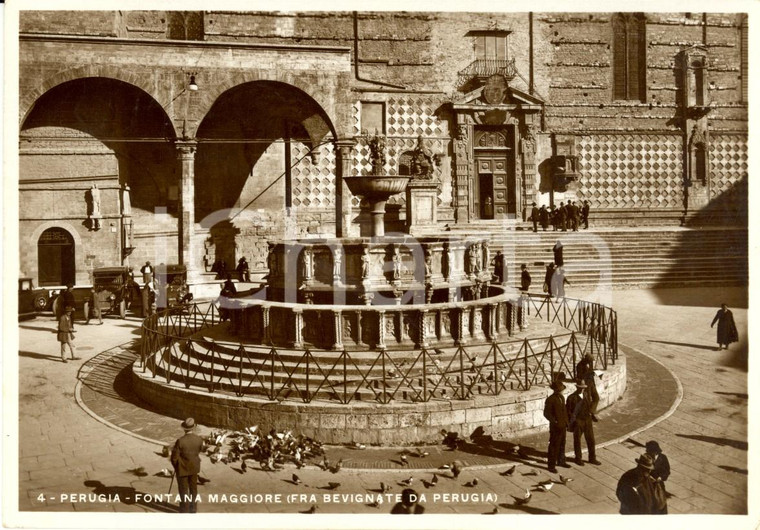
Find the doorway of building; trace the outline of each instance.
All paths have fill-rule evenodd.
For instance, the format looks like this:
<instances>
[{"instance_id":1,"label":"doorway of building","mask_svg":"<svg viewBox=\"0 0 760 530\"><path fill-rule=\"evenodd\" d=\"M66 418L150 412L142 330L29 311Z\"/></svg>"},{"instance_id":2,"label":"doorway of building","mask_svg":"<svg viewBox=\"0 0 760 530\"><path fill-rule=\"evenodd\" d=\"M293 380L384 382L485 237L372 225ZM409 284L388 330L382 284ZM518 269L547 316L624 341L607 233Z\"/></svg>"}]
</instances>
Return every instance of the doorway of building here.
<instances>
[{"instance_id":1,"label":"doorway of building","mask_svg":"<svg viewBox=\"0 0 760 530\"><path fill-rule=\"evenodd\" d=\"M69 232L61 228L56 227L45 230L40 236L38 243L38 286L47 286L66 285L70 283L75 283L75 246L73 238Z\"/></svg>"},{"instance_id":2,"label":"doorway of building","mask_svg":"<svg viewBox=\"0 0 760 530\"><path fill-rule=\"evenodd\" d=\"M481 173L478 180L479 188L479 217L482 219L494 219L493 186L493 175L489 173Z\"/></svg>"}]
</instances>

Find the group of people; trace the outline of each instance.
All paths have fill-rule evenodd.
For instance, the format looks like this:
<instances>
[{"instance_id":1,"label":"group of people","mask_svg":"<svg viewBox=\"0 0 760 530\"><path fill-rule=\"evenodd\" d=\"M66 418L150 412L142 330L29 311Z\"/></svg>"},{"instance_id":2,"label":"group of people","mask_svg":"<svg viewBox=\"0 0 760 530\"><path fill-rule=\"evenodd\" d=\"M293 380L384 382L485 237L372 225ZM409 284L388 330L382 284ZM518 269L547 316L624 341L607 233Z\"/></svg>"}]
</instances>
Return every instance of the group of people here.
<instances>
[{"instance_id":1,"label":"group of people","mask_svg":"<svg viewBox=\"0 0 760 530\"><path fill-rule=\"evenodd\" d=\"M573 436L574 463L578 466L585 466L582 456L582 443L584 439L588 450L588 463L595 465L603 465L596 457L594 425L598 420L596 415L599 397L596 387L592 354L586 354L576 366L574 383L577 389L565 400L563 393L565 387L562 374L550 384L553 392L545 401L543 415L549 422L549 442L547 456L549 473L557 473L557 467L570 468L565 455L566 432L571 432ZM628 471L622 475L617 485L616 494L621 504L620 514L667 514L667 495L664 484L670 474L669 462L656 441L650 441L645 446L645 454L636 459L637 467Z\"/></svg>"},{"instance_id":2,"label":"group of people","mask_svg":"<svg viewBox=\"0 0 760 530\"><path fill-rule=\"evenodd\" d=\"M588 229L588 225L590 206L588 199L581 205L572 200L568 200L567 204L560 202L559 208L552 205L548 209L544 204L539 208L534 201L532 204L531 214L529 218L533 224L533 231L537 233L539 223L545 232L549 225L552 224L554 232L560 230L565 231L570 230L577 231L582 224L584 229Z\"/></svg>"}]
</instances>

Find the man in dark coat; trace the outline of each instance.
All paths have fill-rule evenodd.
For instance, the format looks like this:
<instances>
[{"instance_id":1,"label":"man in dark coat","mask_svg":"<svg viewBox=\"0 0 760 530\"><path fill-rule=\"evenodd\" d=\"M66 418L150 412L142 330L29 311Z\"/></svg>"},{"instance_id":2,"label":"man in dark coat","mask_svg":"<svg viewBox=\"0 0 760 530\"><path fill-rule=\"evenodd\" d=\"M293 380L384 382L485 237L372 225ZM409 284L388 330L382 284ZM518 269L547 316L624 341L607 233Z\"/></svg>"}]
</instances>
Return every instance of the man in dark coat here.
<instances>
[{"instance_id":1,"label":"man in dark coat","mask_svg":"<svg viewBox=\"0 0 760 530\"><path fill-rule=\"evenodd\" d=\"M566 388L560 380L556 380L552 383L551 387L554 392L545 400L543 415L550 422L548 454L548 471L553 473L557 472L556 466L567 467L571 467L566 463L565 454L565 445L568 420L565 401L562 391Z\"/></svg>"},{"instance_id":2,"label":"man in dark coat","mask_svg":"<svg viewBox=\"0 0 760 530\"><path fill-rule=\"evenodd\" d=\"M548 214L550 220L553 228L553 231L557 231L559 226L558 213L554 205L551 205Z\"/></svg>"},{"instance_id":3,"label":"man in dark coat","mask_svg":"<svg viewBox=\"0 0 760 530\"><path fill-rule=\"evenodd\" d=\"M527 264L521 264L521 284L520 291L527 292L532 282L531 276L527 268Z\"/></svg>"},{"instance_id":4,"label":"man in dark coat","mask_svg":"<svg viewBox=\"0 0 760 530\"><path fill-rule=\"evenodd\" d=\"M193 418L188 418L181 424L186 434L175 442L171 455L171 462L175 470L180 498L180 513L196 513L197 483L201 463L199 457L203 444L203 440L193 432L195 428L195 422Z\"/></svg>"},{"instance_id":5,"label":"man in dark coat","mask_svg":"<svg viewBox=\"0 0 760 530\"><path fill-rule=\"evenodd\" d=\"M561 242L557 241L553 248L554 260L555 266L559 267L564 265L563 252L563 246Z\"/></svg>"},{"instance_id":6,"label":"man in dark coat","mask_svg":"<svg viewBox=\"0 0 760 530\"><path fill-rule=\"evenodd\" d=\"M555 266L554 263L550 263L550 264L546 266L546 272L544 282L544 290L550 298L552 295L552 285L551 281L555 270Z\"/></svg>"},{"instance_id":7,"label":"man in dark coat","mask_svg":"<svg viewBox=\"0 0 760 530\"><path fill-rule=\"evenodd\" d=\"M504 257L501 251L497 251L493 258L492 257L491 263L493 266L493 277L495 278L499 285L503 285L505 277Z\"/></svg>"},{"instance_id":8,"label":"man in dark coat","mask_svg":"<svg viewBox=\"0 0 760 530\"><path fill-rule=\"evenodd\" d=\"M567 229L566 223L567 219L566 215L567 213L563 202L561 202L556 214L557 218L557 224L562 231L566 231Z\"/></svg>"},{"instance_id":9,"label":"man in dark coat","mask_svg":"<svg viewBox=\"0 0 760 530\"><path fill-rule=\"evenodd\" d=\"M568 210L569 226L573 231L577 231L578 227L578 216L579 212L577 207L574 203L574 201L569 201L567 207Z\"/></svg>"},{"instance_id":10,"label":"man in dark coat","mask_svg":"<svg viewBox=\"0 0 760 530\"><path fill-rule=\"evenodd\" d=\"M532 205L531 215L531 219L533 224L533 231L537 233L537 228L540 217L540 213L535 202L533 202Z\"/></svg>"},{"instance_id":11,"label":"man in dark coat","mask_svg":"<svg viewBox=\"0 0 760 530\"><path fill-rule=\"evenodd\" d=\"M584 229L588 229L588 224L590 208L589 200L585 200L581 211L581 215L582 221L584 225Z\"/></svg>"},{"instance_id":12,"label":"man in dark coat","mask_svg":"<svg viewBox=\"0 0 760 530\"><path fill-rule=\"evenodd\" d=\"M728 349L729 343L738 342L738 331L735 324L732 312L728 310L727 306L724 302L716 314L711 324L711 328L718 322L717 335L717 341L719 345L718 349L721 349L725 344L725 349Z\"/></svg>"},{"instance_id":13,"label":"man in dark coat","mask_svg":"<svg viewBox=\"0 0 760 530\"><path fill-rule=\"evenodd\" d=\"M587 392L591 400L592 407L591 410L591 416L593 421L598 421L595 415L598 407L599 397L595 382L595 375L593 367L594 360L591 353L586 353L582 359L576 364L576 379L584 380L588 388Z\"/></svg>"},{"instance_id":14,"label":"man in dark coat","mask_svg":"<svg viewBox=\"0 0 760 530\"><path fill-rule=\"evenodd\" d=\"M579 379L576 383L576 391L568 397L566 406L568 417L568 431L573 432L573 442L575 457L575 463L580 466L584 465L582 458L581 441L581 437L585 438L589 456L589 463L596 465L601 465L601 462L596 459L595 452L595 438L593 429L592 412L592 403L585 381Z\"/></svg>"},{"instance_id":15,"label":"man in dark coat","mask_svg":"<svg viewBox=\"0 0 760 530\"><path fill-rule=\"evenodd\" d=\"M625 472L621 477L617 485L616 494L621 503L620 510L621 514L653 514L656 503L655 496L655 479L650 474L654 467L652 459L649 455L645 454L636 460L637 467Z\"/></svg>"},{"instance_id":16,"label":"man in dark coat","mask_svg":"<svg viewBox=\"0 0 760 530\"><path fill-rule=\"evenodd\" d=\"M543 231L546 231L549 224L549 213L544 205L542 205L539 210L539 218Z\"/></svg>"},{"instance_id":17,"label":"man in dark coat","mask_svg":"<svg viewBox=\"0 0 760 530\"><path fill-rule=\"evenodd\" d=\"M664 491L664 484L667 480L670 474L670 467L668 458L663 453L657 441L650 441L645 444L646 454L650 456L655 466L649 475L657 481L662 482L662 486ZM663 507L655 507L653 513L660 514L667 514L667 505Z\"/></svg>"},{"instance_id":18,"label":"man in dark coat","mask_svg":"<svg viewBox=\"0 0 760 530\"><path fill-rule=\"evenodd\" d=\"M240 257L236 270L238 273L238 278L240 282L250 282L250 278L249 265L245 257Z\"/></svg>"}]
</instances>

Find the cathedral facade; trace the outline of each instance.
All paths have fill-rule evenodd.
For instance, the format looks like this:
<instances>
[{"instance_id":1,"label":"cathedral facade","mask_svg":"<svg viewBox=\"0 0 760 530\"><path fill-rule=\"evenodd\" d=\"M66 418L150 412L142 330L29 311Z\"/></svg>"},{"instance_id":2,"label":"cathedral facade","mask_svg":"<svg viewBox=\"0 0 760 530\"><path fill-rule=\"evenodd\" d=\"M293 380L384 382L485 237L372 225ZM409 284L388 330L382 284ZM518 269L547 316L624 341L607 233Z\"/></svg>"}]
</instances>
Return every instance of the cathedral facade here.
<instances>
[{"instance_id":1,"label":"cathedral facade","mask_svg":"<svg viewBox=\"0 0 760 530\"><path fill-rule=\"evenodd\" d=\"M24 11L20 13L19 197L21 270L45 286L90 282L93 267L184 262L195 277L219 259L232 264L245 255L253 269L265 270L267 241L278 238L360 235L367 218L341 179L371 172L370 138L383 135L386 148L383 174L412 174L419 153L426 154L435 188L431 231L517 225L526 220L533 203L549 206L568 201L590 201L593 225L747 225L748 17L740 13L558 13L330 12ZM403 231L410 222L403 194L388 203L387 230Z\"/></svg>"}]
</instances>

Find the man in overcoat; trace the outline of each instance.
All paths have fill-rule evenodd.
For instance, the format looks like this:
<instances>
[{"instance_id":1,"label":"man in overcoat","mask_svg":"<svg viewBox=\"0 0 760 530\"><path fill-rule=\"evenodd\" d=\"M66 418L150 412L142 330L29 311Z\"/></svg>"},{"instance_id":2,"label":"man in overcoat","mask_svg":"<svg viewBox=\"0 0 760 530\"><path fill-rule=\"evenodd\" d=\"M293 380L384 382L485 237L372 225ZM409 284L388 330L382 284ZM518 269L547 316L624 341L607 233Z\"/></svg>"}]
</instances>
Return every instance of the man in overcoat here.
<instances>
[{"instance_id":1,"label":"man in overcoat","mask_svg":"<svg viewBox=\"0 0 760 530\"><path fill-rule=\"evenodd\" d=\"M180 498L180 513L196 513L197 509L196 505L198 476L201 464L199 456L203 445L203 440L194 433L196 425L193 418L187 418L182 424L185 434L176 441L171 454L171 462L175 470Z\"/></svg>"},{"instance_id":2,"label":"man in overcoat","mask_svg":"<svg viewBox=\"0 0 760 530\"><path fill-rule=\"evenodd\" d=\"M557 472L556 466L567 467L571 467L566 463L565 452L566 433L568 424L568 420L565 401L562 391L566 388L560 380L556 380L552 383L551 387L554 392L545 400L543 415L550 422L548 454L548 471L553 473Z\"/></svg>"},{"instance_id":3,"label":"man in overcoat","mask_svg":"<svg viewBox=\"0 0 760 530\"><path fill-rule=\"evenodd\" d=\"M597 421L596 415L599 399L599 395L596 386L595 379L595 375L593 367L594 360L591 353L586 353L582 359L576 364L576 379L584 380L588 388L587 392L591 400L592 407L591 412L592 420Z\"/></svg>"},{"instance_id":4,"label":"man in overcoat","mask_svg":"<svg viewBox=\"0 0 760 530\"><path fill-rule=\"evenodd\" d=\"M533 232L537 232L538 223L540 220L540 213L535 202L533 202L532 205L531 216L530 216L532 221L533 227Z\"/></svg>"},{"instance_id":5,"label":"man in overcoat","mask_svg":"<svg viewBox=\"0 0 760 530\"><path fill-rule=\"evenodd\" d=\"M601 462L596 459L595 448L595 440L593 428L592 413L592 403L585 381L581 380L576 380L576 391L567 398L568 430L573 432L573 441L576 465L583 466L584 464L582 457L581 442L581 437L585 438L589 456L589 463L596 465L601 465Z\"/></svg>"},{"instance_id":6,"label":"man in overcoat","mask_svg":"<svg viewBox=\"0 0 760 530\"><path fill-rule=\"evenodd\" d=\"M732 312L727 308L727 304L723 303L720 310L716 314L710 326L714 327L715 323L718 322L717 335L718 349L722 349L725 344L725 349L728 349L729 343L738 342L738 331L735 324Z\"/></svg>"},{"instance_id":7,"label":"man in overcoat","mask_svg":"<svg viewBox=\"0 0 760 530\"><path fill-rule=\"evenodd\" d=\"M650 474L654 467L652 459L648 454L644 454L640 458L636 459L637 467L625 472L621 477L617 485L616 494L621 503L620 514L654 514L657 502L655 495L656 481Z\"/></svg>"}]
</instances>

